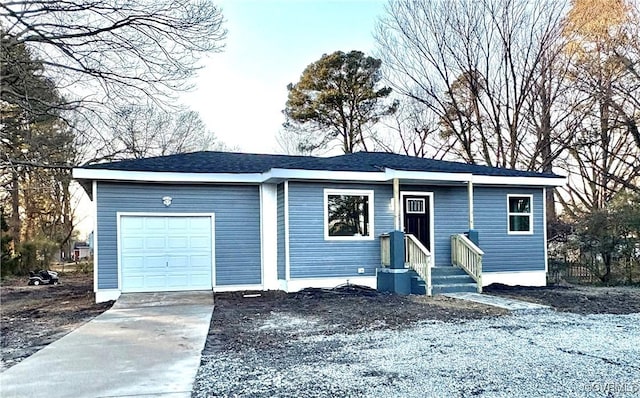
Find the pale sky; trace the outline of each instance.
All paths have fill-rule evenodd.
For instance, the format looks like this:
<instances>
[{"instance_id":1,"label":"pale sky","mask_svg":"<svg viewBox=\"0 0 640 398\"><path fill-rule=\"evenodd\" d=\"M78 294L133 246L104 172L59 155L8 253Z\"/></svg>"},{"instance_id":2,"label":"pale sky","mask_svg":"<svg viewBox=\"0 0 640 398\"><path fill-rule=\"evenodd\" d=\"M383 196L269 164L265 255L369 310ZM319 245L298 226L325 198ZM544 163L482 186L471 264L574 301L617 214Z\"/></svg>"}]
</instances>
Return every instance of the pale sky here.
<instances>
[{"instance_id":1,"label":"pale sky","mask_svg":"<svg viewBox=\"0 0 640 398\"><path fill-rule=\"evenodd\" d=\"M195 82L195 91L180 96L183 103L198 112L208 127L219 139L243 152L264 153L279 153L275 135L281 128L284 118L282 114L287 98L286 84L297 82L306 66L318 60L324 54L340 50L346 52L353 50L363 51L367 55L372 55L375 48L373 32L377 18L383 14L386 0L217 0L216 4L221 5L228 32L225 49L220 53L210 55L204 62L204 66ZM93 229L93 216L89 199L83 194L77 207L78 229L82 239Z\"/></svg>"},{"instance_id":2,"label":"pale sky","mask_svg":"<svg viewBox=\"0 0 640 398\"><path fill-rule=\"evenodd\" d=\"M384 13L385 0L219 0L215 3L221 5L228 32L225 49L220 53L209 56L195 81L196 91L181 96L183 103L198 112L208 127L219 139L243 152L273 153L279 151L274 137L284 121L282 113L286 103L288 83L296 83L306 66L318 60L324 54L340 50L346 52L353 50L363 51L366 55L373 55L375 44L372 34L378 17Z\"/></svg>"}]
</instances>

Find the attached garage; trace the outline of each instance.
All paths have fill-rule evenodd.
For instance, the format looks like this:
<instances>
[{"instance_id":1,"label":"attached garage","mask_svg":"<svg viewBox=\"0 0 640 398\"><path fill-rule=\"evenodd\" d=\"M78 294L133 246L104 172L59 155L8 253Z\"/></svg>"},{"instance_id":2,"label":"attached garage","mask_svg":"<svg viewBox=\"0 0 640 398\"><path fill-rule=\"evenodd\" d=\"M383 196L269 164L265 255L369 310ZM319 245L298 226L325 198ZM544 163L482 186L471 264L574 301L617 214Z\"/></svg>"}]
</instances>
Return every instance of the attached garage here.
<instances>
[{"instance_id":1,"label":"attached garage","mask_svg":"<svg viewBox=\"0 0 640 398\"><path fill-rule=\"evenodd\" d=\"M159 215L118 213L118 247L120 284L122 292L143 292L197 290L211 290L213 284L212 280L214 259L214 214L203 215L165 214Z\"/></svg>"}]
</instances>

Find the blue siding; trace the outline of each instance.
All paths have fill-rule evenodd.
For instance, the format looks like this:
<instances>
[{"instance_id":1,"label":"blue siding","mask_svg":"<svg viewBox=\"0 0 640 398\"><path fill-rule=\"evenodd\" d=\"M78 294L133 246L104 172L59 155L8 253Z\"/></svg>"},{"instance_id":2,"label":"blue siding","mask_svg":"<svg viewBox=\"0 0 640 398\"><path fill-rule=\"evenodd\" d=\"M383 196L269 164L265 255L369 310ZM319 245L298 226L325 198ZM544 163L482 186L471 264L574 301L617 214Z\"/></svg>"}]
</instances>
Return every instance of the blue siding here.
<instances>
[{"instance_id":1,"label":"blue siding","mask_svg":"<svg viewBox=\"0 0 640 398\"><path fill-rule=\"evenodd\" d=\"M288 194L289 200L289 248L291 278L315 278L361 276L374 276L376 267L380 266L379 234L393 230L393 213L389 206L392 193L392 185L376 185L290 182ZM324 236L324 188L343 189L374 189L374 240L360 241L325 241ZM364 274L357 274L358 267L366 269Z\"/></svg>"},{"instance_id":2,"label":"blue siding","mask_svg":"<svg viewBox=\"0 0 640 398\"><path fill-rule=\"evenodd\" d=\"M259 186L172 185L99 182L97 187L98 247L99 262L98 279L98 288L103 289L117 288L117 255L116 212L185 213L215 213L215 259L216 285L253 284L261 284L260 215ZM166 195L171 196L173 200L171 207L164 207L161 198Z\"/></svg>"},{"instance_id":3,"label":"blue siding","mask_svg":"<svg viewBox=\"0 0 640 398\"><path fill-rule=\"evenodd\" d=\"M277 187L277 275L278 279L284 280L286 277L286 265L285 260L286 256L285 249L286 251L285 242L285 215L284 192L284 183L280 183Z\"/></svg>"},{"instance_id":4,"label":"blue siding","mask_svg":"<svg viewBox=\"0 0 640 398\"><path fill-rule=\"evenodd\" d=\"M476 186L474 192L474 202L475 226L479 233L479 241L481 249L486 253L483 259L483 270L487 272L530 271L539 271L545 269L544 256L545 252L543 208L543 189L536 188L480 187ZM507 230L507 194L518 194L533 195L533 235L508 235Z\"/></svg>"}]
</instances>

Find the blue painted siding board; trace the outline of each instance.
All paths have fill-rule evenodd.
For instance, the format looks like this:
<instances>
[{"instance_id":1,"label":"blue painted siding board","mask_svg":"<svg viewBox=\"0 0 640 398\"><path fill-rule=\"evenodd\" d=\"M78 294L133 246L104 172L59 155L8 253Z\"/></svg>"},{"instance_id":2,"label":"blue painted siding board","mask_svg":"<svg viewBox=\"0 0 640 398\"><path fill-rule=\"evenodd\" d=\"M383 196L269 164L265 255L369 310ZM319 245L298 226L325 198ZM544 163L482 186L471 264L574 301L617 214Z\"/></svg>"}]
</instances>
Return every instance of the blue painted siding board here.
<instances>
[{"instance_id":1,"label":"blue painted siding board","mask_svg":"<svg viewBox=\"0 0 640 398\"><path fill-rule=\"evenodd\" d=\"M285 249L285 219L284 212L285 214L284 193L284 182L277 185L277 275L278 279L284 280L286 278Z\"/></svg>"},{"instance_id":2,"label":"blue painted siding board","mask_svg":"<svg viewBox=\"0 0 640 398\"><path fill-rule=\"evenodd\" d=\"M539 188L480 187L476 186L474 192L475 226L479 233L480 248L485 252L483 260L483 270L487 272L533 271L540 271L545 269L544 215L543 210L543 190ZM507 230L507 194L533 195L533 235L508 235Z\"/></svg>"},{"instance_id":3,"label":"blue painted siding board","mask_svg":"<svg viewBox=\"0 0 640 398\"><path fill-rule=\"evenodd\" d=\"M216 285L253 284L261 284L260 215L259 186L172 185L99 182L97 187L98 247L99 262L98 279L98 288L103 289L117 288L117 241L116 212L179 213L215 213L215 259ZM161 198L166 195L171 196L173 200L171 207L164 207Z\"/></svg>"},{"instance_id":4,"label":"blue painted siding board","mask_svg":"<svg viewBox=\"0 0 640 398\"><path fill-rule=\"evenodd\" d=\"M374 276L376 267L380 266L379 234L393 230L393 213L389 206L392 195L392 185L317 183L290 182L288 194L289 200L289 249L291 278L316 278L362 276ZM374 190L374 240L358 241L328 241L324 239L324 188L337 189L363 189ZM358 267L366 269L364 274L357 274Z\"/></svg>"}]
</instances>

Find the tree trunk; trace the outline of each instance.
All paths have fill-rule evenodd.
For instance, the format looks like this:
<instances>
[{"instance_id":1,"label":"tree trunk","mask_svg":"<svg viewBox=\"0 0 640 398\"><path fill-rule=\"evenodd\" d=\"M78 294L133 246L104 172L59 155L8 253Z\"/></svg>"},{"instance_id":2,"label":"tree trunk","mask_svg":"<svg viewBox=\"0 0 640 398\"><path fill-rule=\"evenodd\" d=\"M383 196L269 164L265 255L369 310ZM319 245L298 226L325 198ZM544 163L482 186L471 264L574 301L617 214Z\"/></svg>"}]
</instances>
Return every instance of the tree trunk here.
<instances>
[{"instance_id":1,"label":"tree trunk","mask_svg":"<svg viewBox=\"0 0 640 398\"><path fill-rule=\"evenodd\" d=\"M14 247L15 249L20 243L21 239L21 224L19 210L20 206L19 183L19 179L18 174L16 170L12 170L12 182L11 197L12 209L10 227L10 233L13 239Z\"/></svg>"}]
</instances>

